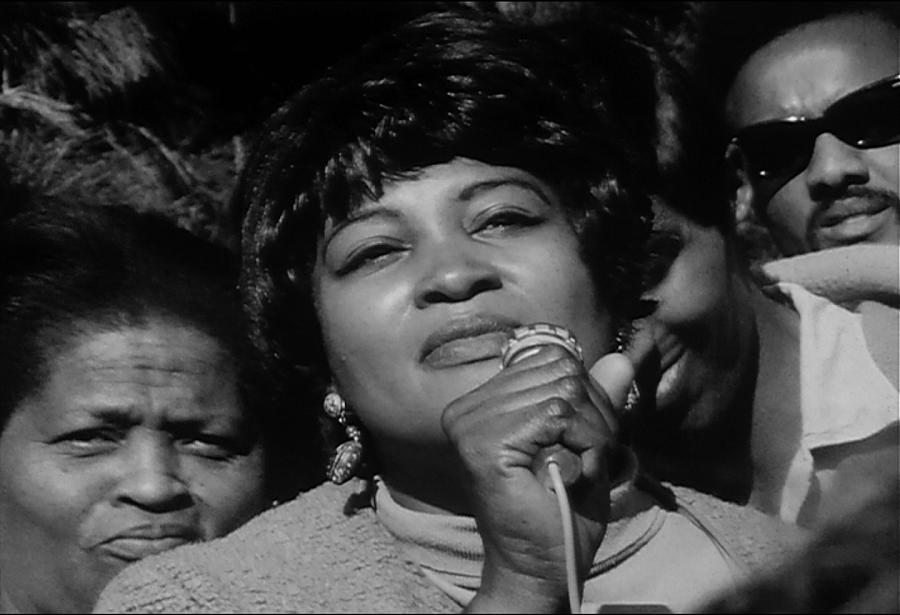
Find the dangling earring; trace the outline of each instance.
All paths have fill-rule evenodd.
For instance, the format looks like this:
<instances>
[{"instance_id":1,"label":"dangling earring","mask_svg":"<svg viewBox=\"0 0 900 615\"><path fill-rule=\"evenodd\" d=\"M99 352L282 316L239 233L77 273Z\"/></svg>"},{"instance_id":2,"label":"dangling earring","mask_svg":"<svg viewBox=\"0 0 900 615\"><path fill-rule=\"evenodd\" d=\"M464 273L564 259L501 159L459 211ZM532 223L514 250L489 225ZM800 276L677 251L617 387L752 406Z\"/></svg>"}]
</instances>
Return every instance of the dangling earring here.
<instances>
[{"instance_id":1,"label":"dangling earring","mask_svg":"<svg viewBox=\"0 0 900 615\"><path fill-rule=\"evenodd\" d=\"M343 484L355 475L361 463L363 449L361 431L357 426L350 424L351 413L347 408L345 402L338 392L331 387L323 400L323 407L325 414L342 425L349 439L338 446L334 455L329 464L327 471L328 480L336 484Z\"/></svg>"},{"instance_id":2,"label":"dangling earring","mask_svg":"<svg viewBox=\"0 0 900 615\"><path fill-rule=\"evenodd\" d=\"M640 401L641 395L636 381L632 381L625 404L623 409L626 414L631 412L636 408Z\"/></svg>"},{"instance_id":3,"label":"dangling earring","mask_svg":"<svg viewBox=\"0 0 900 615\"><path fill-rule=\"evenodd\" d=\"M623 410L627 414L633 411L640 402L641 394L636 380L633 380L631 384ZM628 327L624 327L617 332L615 343L616 343L615 353L624 353L627 349L631 341L631 335L632 331Z\"/></svg>"},{"instance_id":4,"label":"dangling earring","mask_svg":"<svg viewBox=\"0 0 900 615\"><path fill-rule=\"evenodd\" d=\"M624 353L628 346L630 339L631 332L629 328L623 327L617 331L615 338L615 353Z\"/></svg>"}]
</instances>

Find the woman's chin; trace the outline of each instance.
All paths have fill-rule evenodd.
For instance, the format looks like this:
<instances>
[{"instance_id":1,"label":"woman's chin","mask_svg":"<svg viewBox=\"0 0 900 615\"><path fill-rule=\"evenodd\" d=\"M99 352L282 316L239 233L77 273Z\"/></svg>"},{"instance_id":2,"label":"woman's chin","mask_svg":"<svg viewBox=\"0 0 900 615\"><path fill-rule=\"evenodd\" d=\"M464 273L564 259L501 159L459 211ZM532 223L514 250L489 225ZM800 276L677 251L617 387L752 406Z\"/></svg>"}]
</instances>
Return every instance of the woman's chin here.
<instances>
[{"instance_id":1,"label":"woman's chin","mask_svg":"<svg viewBox=\"0 0 900 615\"><path fill-rule=\"evenodd\" d=\"M447 404L483 385L501 371L500 359L494 359L479 361L456 365L438 370L428 369L423 375L423 388L430 390L433 400L442 400Z\"/></svg>"}]
</instances>

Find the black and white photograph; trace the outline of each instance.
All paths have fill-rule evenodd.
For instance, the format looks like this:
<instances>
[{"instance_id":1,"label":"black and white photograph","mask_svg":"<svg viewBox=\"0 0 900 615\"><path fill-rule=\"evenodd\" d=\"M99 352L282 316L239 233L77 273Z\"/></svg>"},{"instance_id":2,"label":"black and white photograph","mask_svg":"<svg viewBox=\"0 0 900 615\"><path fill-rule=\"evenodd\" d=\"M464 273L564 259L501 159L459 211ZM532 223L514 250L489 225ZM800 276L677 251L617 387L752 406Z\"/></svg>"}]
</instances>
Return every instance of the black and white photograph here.
<instances>
[{"instance_id":1,"label":"black and white photograph","mask_svg":"<svg viewBox=\"0 0 900 615\"><path fill-rule=\"evenodd\" d=\"M0 2L0 613L900 613L900 2L707 1Z\"/></svg>"}]
</instances>

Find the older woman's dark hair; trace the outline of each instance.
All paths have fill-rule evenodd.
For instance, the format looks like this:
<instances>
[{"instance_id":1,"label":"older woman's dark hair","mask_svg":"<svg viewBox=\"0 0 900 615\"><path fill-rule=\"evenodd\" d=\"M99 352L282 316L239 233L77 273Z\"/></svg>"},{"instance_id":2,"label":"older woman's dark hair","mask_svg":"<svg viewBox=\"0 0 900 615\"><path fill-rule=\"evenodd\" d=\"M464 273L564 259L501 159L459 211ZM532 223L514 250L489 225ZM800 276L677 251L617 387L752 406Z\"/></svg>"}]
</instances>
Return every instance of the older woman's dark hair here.
<instances>
[{"instance_id":1,"label":"older woman's dark hair","mask_svg":"<svg viewBox=\"0 0 900 615\"><path fill-rule=\"evenodd\" d=\"M270 492L279 495L292 490L291 477L296 481L299 474L278 466L290 458L280 418L262 394L259 363L248 339L237 290L237 258L230 252L198 238L156 215L138 213L127 208L66 203L43 203L5 222L0 231L0 375L0 428L4 427L17 405L43 382L55 353L60 352L81 334L140 325L155 317L189 325L217 339L234 360L243 407L258 418L266 448ZM291 447L302 451L301 434L292 434Z\"/></svg>"},{"instance_id":2,"label":"older woman's dark hair","mask_svg":"<svg viewBox=\"0 0 900 615\"><path fill-rule=\"evenodd\" d=\"M527 170L558 190L604 302L620 325L632 315L639 295L641 250L649 225L649 201L634 178L633 159L614 119L593 107L563 48L538 28L517 25L479 13L460 12L425 15L370 43L353 59L333 69L325 78L304 88L270 119L245 169L235 195L235 210L244 214L242 286L255 342L284 374L282 381L302 382L318 390L329 379L312 297L311 274L324 221L329 216L342 220L366 198L377 199L387 182L414 177L420 169L461 157Z\"/></svg>"}]
</instances>

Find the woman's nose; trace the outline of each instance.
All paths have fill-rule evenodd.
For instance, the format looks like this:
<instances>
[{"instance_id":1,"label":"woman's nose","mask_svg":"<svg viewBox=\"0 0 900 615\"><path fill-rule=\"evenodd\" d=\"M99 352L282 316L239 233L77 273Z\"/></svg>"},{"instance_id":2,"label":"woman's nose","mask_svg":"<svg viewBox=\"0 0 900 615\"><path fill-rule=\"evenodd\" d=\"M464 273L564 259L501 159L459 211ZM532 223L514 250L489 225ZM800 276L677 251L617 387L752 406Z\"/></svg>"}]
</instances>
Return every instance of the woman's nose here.
<instances>
[{"instance_id":1,"label":"woman's nose","mask_svg":"<svg viewBox=\"0 0 900 615\"><path fill-rule=\"evenodd\" d=\"M502 285L500 273L493 262L475 246L465 245L465 241L455 242L448 242L428 248L422 268L421 274L415 288L415 303L418 308L423 308L433 304L461 302L466 301L483 292L499 289Z\"/></svg>"},{"instance_id":2,"label":"woman's nose","mask_svg":"<svg viewBox=\"0 0 900 615\"><path fill-rule=\"evenodd\" d=\"M163 435L150 433L133 437L129 441L116 497L117 501L155 512L163 512L185 508L191 504L191 497L187 486L180 474L180 463L177 452L169 439Z\"/></svg>"}]
</instances>

